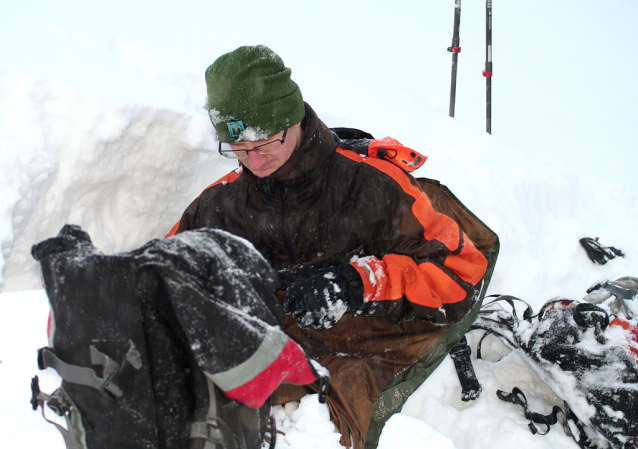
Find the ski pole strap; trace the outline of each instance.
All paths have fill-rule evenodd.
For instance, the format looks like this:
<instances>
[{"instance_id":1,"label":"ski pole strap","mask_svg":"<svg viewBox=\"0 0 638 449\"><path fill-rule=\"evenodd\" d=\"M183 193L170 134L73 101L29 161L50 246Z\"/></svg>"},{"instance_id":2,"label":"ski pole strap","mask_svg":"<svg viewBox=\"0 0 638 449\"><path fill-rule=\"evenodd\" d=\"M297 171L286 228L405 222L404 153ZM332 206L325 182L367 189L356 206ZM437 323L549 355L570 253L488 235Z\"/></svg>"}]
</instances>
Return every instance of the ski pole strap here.
<instances>
[{"instance_id":1,"label":"ski pole strap","mask_svg":"<svg viewBox=\"0 0 638 449\"><path fill-rule=\"evenodd\" d=\"M465 335L460 340L449 353L454 363L456 370L462 389L462 401L467 402L478 398L482 389L480 384L473 369L471 358L471 350L468 344Z\"/></svg>"},{"instance_id":2,"label":"ski pole strap","mask_svg":"<svg viewBox=\"0 0 638 449\"><path fill-rule=\"evenodd\" d=\"M547 415L543 415L529 410L526 398L523 392L519 388L514 387L511 393L507 393L501 390L497 390L497 397L503 401L521 405L525 413L525 417L531 421L528 425L532 434L546 435L550 430L550 426L556 424L558 421L558 413L564 413L560 407L554 406L551 413ZM547 426L547 431L542 432L533 424L535 423Z\"/></svg>"}]
</instances>

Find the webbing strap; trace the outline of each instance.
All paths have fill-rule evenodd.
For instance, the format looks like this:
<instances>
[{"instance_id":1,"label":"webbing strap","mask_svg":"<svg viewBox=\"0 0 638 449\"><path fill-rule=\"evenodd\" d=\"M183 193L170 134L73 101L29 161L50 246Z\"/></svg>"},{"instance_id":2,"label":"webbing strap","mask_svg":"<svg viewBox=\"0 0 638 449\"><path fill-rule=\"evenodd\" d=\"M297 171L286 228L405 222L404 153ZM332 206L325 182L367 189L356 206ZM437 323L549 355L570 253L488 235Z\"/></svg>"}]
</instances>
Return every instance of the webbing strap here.
<instances>
[{"instance_id":1,"label":"webbing strap","mask_svg":"<svg viewBox=\"0 0 638 449\"><path fill-rule=\"evenodd\" d=\"M68 414L65 414L64 416L66 423L67 428L64 427L51 420L46 417L45 410L44 406L42 406L42 415L45 420L49 423L54 425L62 435L65 442L66 449L83 449L78 442L73 432L66 429L69 429L70 429L72 425Z\"/></svg>"},{"instance_id":2,"label":"webbing strap","mask_svg":"<svg viewBox=\"0 0 638 449\"><path fill-rule=\"evenodd\" d=\"M37 410L38 406L42 408L42 415L45 420L56 427L63 437L67 449L84 449L77 440L74 433L71 431L72 425L70 417L70 408L57 409L51 406L52 403L61 400L55 396L64 394L61 390L56 390L55 394L49 395L41 391L40 392L38 375L32 379L31 385L32 395L31 402L33 410ZM47 418L44 406L46 402L59 416L64 416L66 423L66 428L55 422Z\"/></svg>"},{"instance_id":3,"label":"webbing strap","mask_svg":"<svg viewBox=\"0 0 638 449\"><path fill-rule=\"evenodd\" d=\"M216 449L218 444L224 447L224 438L218 423L217 402L215 387L215 385L207 376L207 382L209 398L209 405L206 417L206 421L202 422L195 422L191 424L190 434L190 438L195 439L204 439L205 441L204 449Z\"/></svg>"},{"instance_id":4,"label":"webbing strap","mask_svg":"<svg viewBox=\"0 0 638 449\"><path fill-rule=\"evenodd\" d=\"M497 390L497 394L498 398L504 401L516 404L521 405L524 411L526 418L532 421L528 425L532 434L546 435L550 430L550 426L556 424L558 421L558 413L562 413L565 414L561 408L557 406L554 406L551 413L547 415L543 415L529 410L526 398L523 392L519 388L514 387L511 393L507 393L501 390ZM534 423L547 426L547 430L541 433Z\"/></svg>"},{"instance_id":5,"label":"webbing strap","mask_svg":"<svg viewBox=\"0 0 638 449\"><path fill-rule=\"evenodd\" d=\"M629 300L634 300L638 296L638 292L636 290L623 288L612 284L606 281L602 286L602 287L618 298Z\"/></svg>"},{"instance_id":6,"label":"webbing strap","mask_svg":"<svg viewBox=\"0 0 638 449\"><path fill-rule=\"evenodd\" d=\"M40 348L38 356L39 364L40 369L52 368L56 370L61 377L66 381L76 384L88 386L100 390L105 381L96 375L93 369L65 363L59 358L55 354L50 348Z\"/></svg>"},{"instance_id":7,"label":"webbing strap","mask_svg":"<svg viewBox=\"0 0 638 449\"><path fill-rule=\"evenodd\" d=\"M471 358L471 350L468 344L465 336L463 336L450 352L450 355L454 363L458 377L462 387L462 401L467 402L478 398L482 389L473 368Z\"/></svg>"},{"instance_id":8,"label":"webbing strap","mask_svg":"<svg viewBox=\"0 0 638 449\"><path fill-rule=\"evenodd\" d=\"M90 350L92 364L103 366L104 378L99 377L92 368L69 364L61 360L50 347L41 348L38 353L38 363L40 369L53 368L67 382L91 387L99 391L107 398L112 400L120 398L136 371L141 368L141 357L132 345L123 362L119 364L91 345Z\"/></svg>"}]
</instances>

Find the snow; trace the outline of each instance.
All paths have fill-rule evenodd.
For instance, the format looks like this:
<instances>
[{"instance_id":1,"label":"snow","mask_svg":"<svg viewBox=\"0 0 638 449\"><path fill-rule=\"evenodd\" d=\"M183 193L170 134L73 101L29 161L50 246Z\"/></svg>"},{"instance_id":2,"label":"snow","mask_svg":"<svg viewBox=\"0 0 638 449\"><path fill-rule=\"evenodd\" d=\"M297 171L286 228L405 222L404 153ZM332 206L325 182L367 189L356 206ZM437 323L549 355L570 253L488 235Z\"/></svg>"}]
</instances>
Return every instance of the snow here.
<instances>
[{"instance_id":1,"label":"snow","mask_svg":"<svg viewBox=\"0 0 638 449\"><path fill-rule=\"evenodd\" d=\"M521 296L537 309L552 296L582 297L589 286L604 279L638 275L637 135L638 71L638 4L624 0L593 2L551 0L494 2L492 135L485 134L484 2L463 2L455 119L448 118L453 2L375 2L327 0L302 4L293 0L268 3L246 0L239 6L205 1L105 2L10 0L0 17L0 343L0 447L63 447L62 438L29 405L31 376L39 374L46 391L54 389L54 374L38 372L35 361L36 349L46 344L47 303L29 247L57 233L64 223L76 223L90 233L96 246L106 253L130 250L167 233L196 194L237 165L216 155L205 99L204 71L215 58L241 45L267 44L283 58L306 99L329 126L356 126L378 137L391 136L429 156L416 174L442 181L501 238L501 252L489 292ZM558 425L545 436L531 434L520 408L497 400L495 390L523 389L533 411L548 413L559 400L517 357L494 343L483 348L486 359L474 366L484 389L478 401L461 403L460 388L449 357L388 423L378 447L483 448L504 447L533 448L577 447ZM324 407L308 399L277 411L287 435L279 438L278 449L340 447ZM591 263L577 241L584 236L599 237L602 244L619 248L627 255L600 266Z\"/></svg>"}]
</instances>

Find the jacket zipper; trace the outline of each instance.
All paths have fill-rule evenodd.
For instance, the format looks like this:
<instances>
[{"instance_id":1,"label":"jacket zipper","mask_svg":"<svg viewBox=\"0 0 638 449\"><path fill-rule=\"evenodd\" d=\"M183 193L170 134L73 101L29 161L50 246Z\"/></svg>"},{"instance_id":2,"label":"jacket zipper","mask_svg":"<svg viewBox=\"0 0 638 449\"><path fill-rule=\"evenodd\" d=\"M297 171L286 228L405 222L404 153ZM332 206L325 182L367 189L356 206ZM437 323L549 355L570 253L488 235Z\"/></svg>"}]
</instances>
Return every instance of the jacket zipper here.
<instances>
[{"instance_id":1,"label":"jacket zipper","mask_svg":"<svg viewBox=\"0 0 638 449\"><path fill-rule=\"evenodd\" d=\"M281 208L279 228L280 228L280 233L285 249L288 254L291 265L295 266L296 262L296 258L291 244L285 229L285 216L287 209L287 191L284 186L280 186L281 190Z\"/></svg>"},{"instance_id":2,"label":"jacket zipper","mask_svg":"<svg viewBox=\"0 0 638 449\"><path fill-rule=\"evenodd\" d=\"M287 209L287 191L285 186L275 183L269 180L267 180L264 185L265 193L272 195L275 189L273 187L277 188L281 203L279 225L279 233L291 265L296 265L296 257L285 229L285 217ZM273 202L271 202L271 206L273 217L276 217L277 211Z\"/></svg>"}]
</instances>

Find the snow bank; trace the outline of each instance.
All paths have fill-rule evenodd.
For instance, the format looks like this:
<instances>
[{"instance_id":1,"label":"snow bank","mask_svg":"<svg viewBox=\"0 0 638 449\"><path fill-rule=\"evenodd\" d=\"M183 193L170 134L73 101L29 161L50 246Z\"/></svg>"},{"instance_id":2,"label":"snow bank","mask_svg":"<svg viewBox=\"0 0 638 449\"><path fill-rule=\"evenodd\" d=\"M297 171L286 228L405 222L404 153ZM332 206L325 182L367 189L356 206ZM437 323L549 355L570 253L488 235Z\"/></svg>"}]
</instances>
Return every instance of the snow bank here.
<instances>
[{"instance_id":1,"label":"snow bank","mask_svg":"<svg viewBox=\"0 0 638 449\"><path fill-rule=\"evenodd\" d=\"M41 414L33 411L30 405L31 392L30 387L30 379L37 374L40 380L43 391L52 392L59 384L59 379L53 371L37 372L37 348L47 346L46 321L49 311L48 300L43 290L2 293L2 312L0 316L0 389L2 396L0 403L0 420L2 427L0 434L0 447L37 447L55 449L64 449L64 443L57 430L43 420Z\"/></svg>"},{"instance_id":2,"label":"snow bank","mask_svg":"<svg viewBox=\"0 0 638 449\"><path fill-rule=\"evenodd\" d=\"M197 111L190 114L149 107L115 107L51 82L38 82L21 74L5 71L0 76L0 159L2 166L0 213L0 238L3 246L0 267L5 264L3 292L41 287L36 266L30 255L30 247L41 240L53 236L66 223L78 224L90 233L96 245L106 253L130 250L153 238L162 237L180 216L184 208L204 185L231 168L209 162L212 150L211 127L207 117Z\"/></svg>"}]
</instances>

